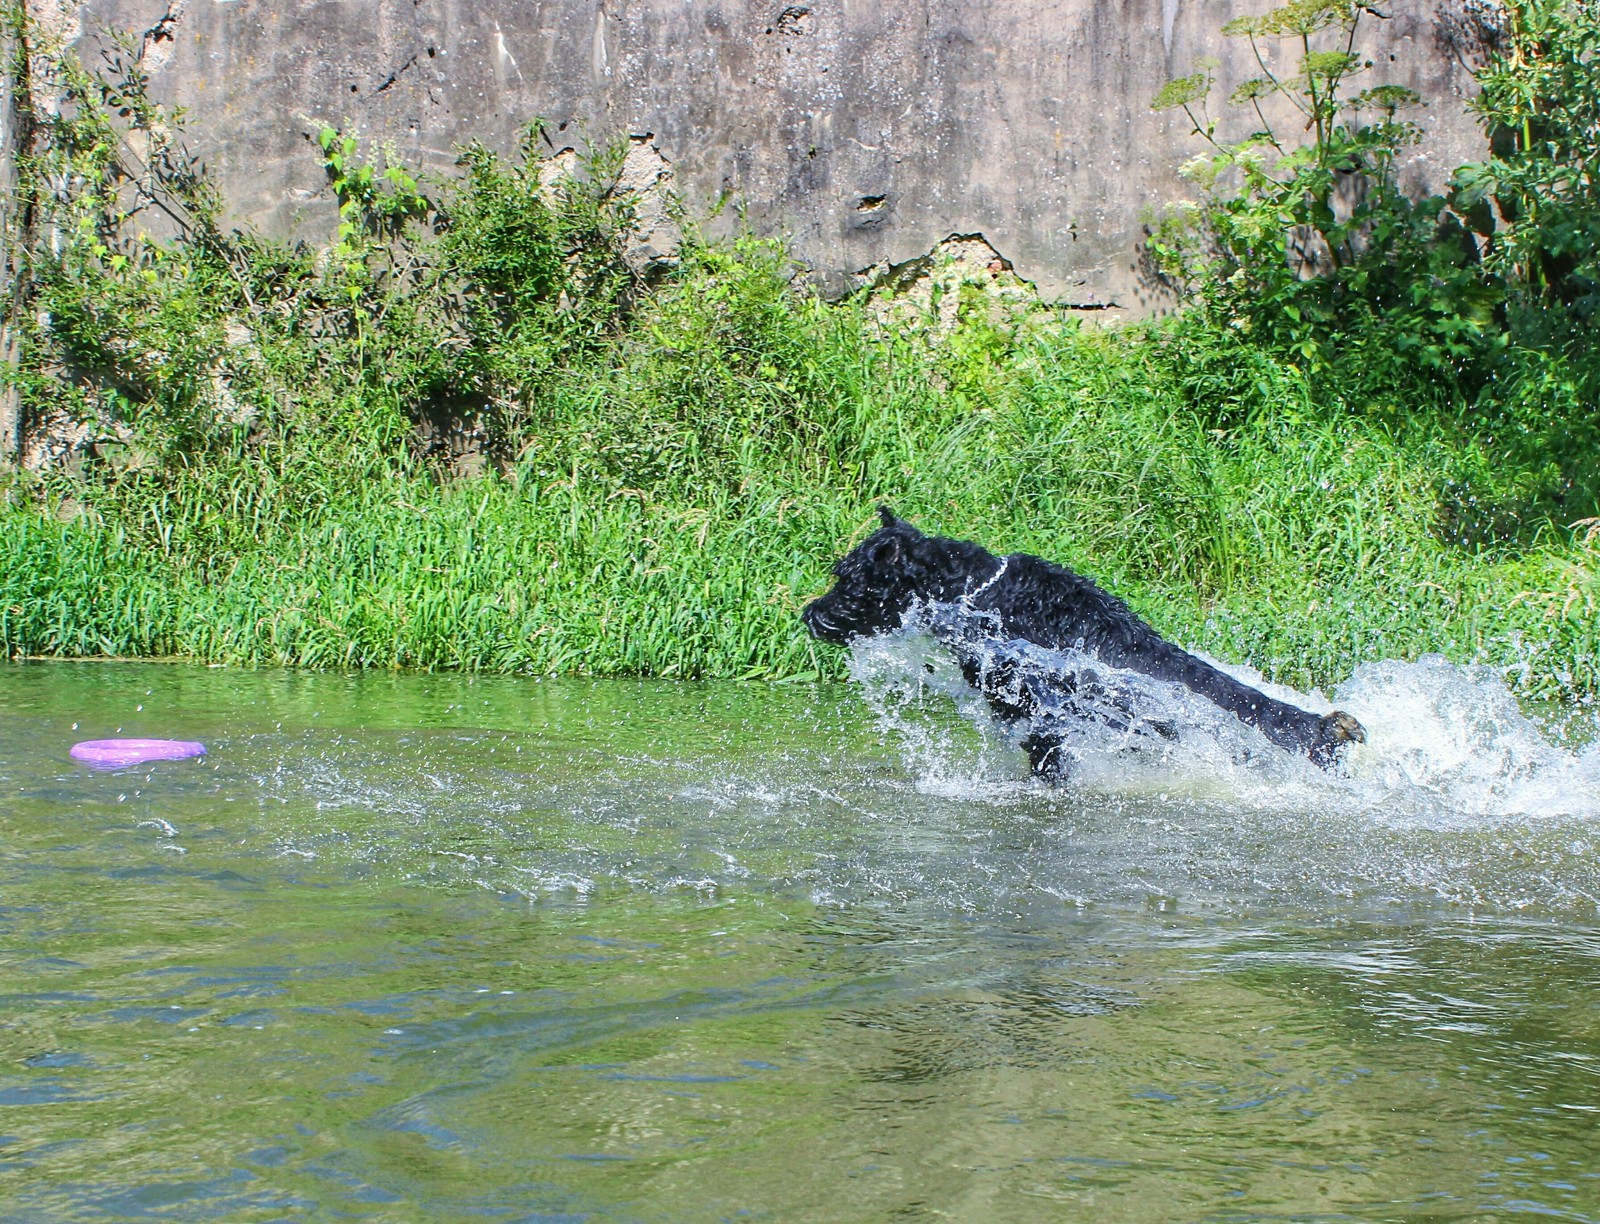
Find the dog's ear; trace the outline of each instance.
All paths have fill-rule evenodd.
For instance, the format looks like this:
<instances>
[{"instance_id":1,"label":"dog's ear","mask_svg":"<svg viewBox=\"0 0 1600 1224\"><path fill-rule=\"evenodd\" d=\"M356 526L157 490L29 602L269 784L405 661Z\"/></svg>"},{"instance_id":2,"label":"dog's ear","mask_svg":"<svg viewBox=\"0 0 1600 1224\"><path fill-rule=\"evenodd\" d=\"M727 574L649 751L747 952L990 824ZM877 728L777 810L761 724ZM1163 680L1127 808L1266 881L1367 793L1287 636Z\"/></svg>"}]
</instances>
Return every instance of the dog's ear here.
<instances>
[{"instance_id":1,"label":"dog's ear","mask_svg":"<svg viewBox=\"0 0 1600 1224\"><path fill-rule=\"evenodd\" d=\"M873 547L869 557L875 569L892 569L900 563L904 550L904 542L900 536L892 535L879 540Z\"/></svg>"},{"instance_id":2,"label":"dog's ear","mask_svg":"<svg viewBox=\"0 0 1600 1224\"><path fill-rule=\"evenodd\" d=\"M882 521L883 528L900 527L915 532L915 528L905 520L898 518L887 505L880 505L878 511Z\"/></svg>"}]
</instances>

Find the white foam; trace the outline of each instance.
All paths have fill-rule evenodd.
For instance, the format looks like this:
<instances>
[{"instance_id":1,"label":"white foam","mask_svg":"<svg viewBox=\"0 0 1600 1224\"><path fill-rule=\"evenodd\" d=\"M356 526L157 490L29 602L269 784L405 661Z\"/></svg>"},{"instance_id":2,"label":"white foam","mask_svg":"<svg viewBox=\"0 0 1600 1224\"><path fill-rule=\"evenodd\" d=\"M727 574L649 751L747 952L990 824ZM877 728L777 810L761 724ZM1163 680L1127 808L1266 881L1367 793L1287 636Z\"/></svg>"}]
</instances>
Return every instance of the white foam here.
<instances>
[{"instance_id":1,"label":"white foam","mask_svg":"<svg viewBox=\"0 0 1600 1224\"><path fill-rule=\"evenodd\" d=\"M1278 699L1318 713L1344 708L1367 728L1368 741L1347 749L1342 766L1331 773L1270 745L1258 732L1183 687L1119 672L1074 651L1049 651L1029 646L1030 664L1067 670L1090 666L1125 683L1142 713L1171 721L1182 730L1176 743L1086 720L1067 729L1072 789L1118 795L1213 801L1250 811L1364 813L1376 821L1405 826L1446 827L1504 819L1592 819L1600 815L1600 742L1576 750L1561 745L1522 710L1499 672L1489 667L1456 665L1437 655L1364 664L1329 697L1268 683L1253 668L1216 664L1235 677ZM903 742L919 788L940 796L1013 802L1026 767L1012 743L1022 732L1002 730L944 650L927 633L912 629L859 642L853 647L851 672L884 726ZM952 704L980 734L965 733L946 715Z\"/></svg>"},{"instance_id":2,"label":"white foam","mask_svg":"<svg viewBox=\"0 0 1600 1224\"><path fill-rule=\"evenodd\" d=\"M1556 744L1521 710L1500 674L1490 667L1454 665L1440 655L1427 655L1414 662L1384 661L1360 665L1335 696L1368 730L1369 742L1350 758L1351 774L1369 789L1381 789L1388 801L1430 801L1444 814L1471 817L1593 818L1600 814L1600 743L1575 751Z\"/></svg>"}]
</instances>

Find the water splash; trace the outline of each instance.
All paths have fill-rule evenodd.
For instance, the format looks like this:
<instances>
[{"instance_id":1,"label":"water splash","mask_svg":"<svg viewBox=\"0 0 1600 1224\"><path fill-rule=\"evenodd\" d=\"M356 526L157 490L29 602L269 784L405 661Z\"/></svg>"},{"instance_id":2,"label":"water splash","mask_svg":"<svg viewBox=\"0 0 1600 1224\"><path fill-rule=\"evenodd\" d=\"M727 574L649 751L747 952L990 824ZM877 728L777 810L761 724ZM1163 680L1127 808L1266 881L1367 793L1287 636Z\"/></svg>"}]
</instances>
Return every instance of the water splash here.
<instances>
[{"instance_id":1,"label":"water splash","mask_svg":"<svg viewBox=\"0 0 1600 1224\"><path fill-rule=\"evenodd\" d=\"M1448 827L1499 819L1593 819L1600 815L1600 743L1577 749L1564 746L1521 710L1499 671L1453 664L1441 656L1364 664L1330 697L1272 684L1251 668L1206 661L1268 695L1321 714L1337 706L1353 714L1368 729L1368 743L1348 748L1342 767L1330 773L1272 746L1258 732L1184 687L1113 669L1078 652L1006 642L1002 650L1027 650L1029 666L1067 671L1095 668L1118 697L1113 705L1063 726L1073 763L1071 788L1090 793L1215 801L1252 811L1319 813L1362 811L1388 824ZM1022 732L997 726L985 702L931 635L915 626L899 633L860 641L853 648L850 670L882 724L901 741L920 786L931 793L1005 801L1014 795L1026 768L1014 746ZM1144 733L1125 716L1130 700L1145 719L1181 728L1175 741ZM953 725L952 709L967 727Z\"/></svg>"},{"instance_id":2,"label":"water splash","mask_svg":"<svg viewBox=\"0 0 1600 1224\"><path fill-rule=\"evenodd\" d=\"M1563 747L1522 711L1497 670L1455 665L1435 654L1410 662L1386 661L1361 665L1337 694L1369 727L1369 745L1352 763L1359 779L1369 787L1383 787L1388 795L1435 800L1436 815L1443 818L1524 817L1593 819L1600 814L1600 745L1592 741L1582 750Z\"/></svg>"},{"instance_id":3,"label":"water splash","mask_svg":"<svg viewBox=\"0 0 1600 1224\"><path fill-rule=\"evenodd\" d=\"M1570 746L1522 711L1496 673L1430 659L1367 665L1330 696L1365 723L1372 738L1334 775L1271 746L1251 729L1185 690L1137 689L1138 698L1181 727L1177 740L1087 720L1071 730L1077 771L1068 785L1041 785L948 654L926 635L905 634L857 650L853 687L507 685L504 703L480 714L482 725L437 726L443 699L464 691L454 682L409 680L418 696L395 718L386 699L342 711L337 732L326 715L250 725L237 713L198 728L216 748L203 771L156 773L130 807L118 801L123 781L71 767L63 760L66 723L0 721L15 802L69 805L79 826L104 838L157 815L181 831L189 861L253 851L268 870L488 889L539 904L592 906L618 890L720 903L734 898L913 914L953 911L987 919L1046 908L1111 912L1287 912L1346 921L1355 913L1431 913L1434 905L1589 918L1600 910L1600 749ZM1245 668L1228 671L1307 708L1328 709L1330 699L1267 685ZM121 844L129 855L156 854L148 827Z\"/></svg>"}]
</instances>

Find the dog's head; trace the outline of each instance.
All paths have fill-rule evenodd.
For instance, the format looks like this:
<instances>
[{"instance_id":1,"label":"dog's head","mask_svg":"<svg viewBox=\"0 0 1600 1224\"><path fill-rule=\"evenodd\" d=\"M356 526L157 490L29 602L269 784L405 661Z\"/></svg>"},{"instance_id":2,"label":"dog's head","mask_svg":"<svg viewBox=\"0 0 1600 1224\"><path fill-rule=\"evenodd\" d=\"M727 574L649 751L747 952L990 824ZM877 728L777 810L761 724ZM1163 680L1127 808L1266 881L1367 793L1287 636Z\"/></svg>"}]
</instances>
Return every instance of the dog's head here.
<instances>
[{"instance_id":1,"label":"dog's head","mask_svg":"<svg viewBox=\"0 0 1600 1224\"><path fill-rule=\"evenodd\" d=\"M886 506L879 509L883 524L834 566L835 585L829 592L805 607L801 618L814 637L831 643L844 644L854 638L870 636L899 628L913 604L929 597L930 570L921 555L928 538L910 524L898 518Z\"/></svg>"}]
</instances>

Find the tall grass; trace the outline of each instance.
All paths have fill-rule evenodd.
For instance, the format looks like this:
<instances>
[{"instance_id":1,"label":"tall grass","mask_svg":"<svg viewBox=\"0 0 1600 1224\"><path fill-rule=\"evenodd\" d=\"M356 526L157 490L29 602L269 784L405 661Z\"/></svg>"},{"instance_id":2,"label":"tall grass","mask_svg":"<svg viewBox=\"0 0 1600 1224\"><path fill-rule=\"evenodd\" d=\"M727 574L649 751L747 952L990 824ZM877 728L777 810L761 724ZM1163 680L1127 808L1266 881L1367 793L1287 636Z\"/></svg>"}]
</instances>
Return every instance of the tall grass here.
<instances>
[{"instance_id":1,"label":"tall grass","mask_svg":"<svg viewBox=\"0 0 1600 1224\"><path fill-rule=\"evenodd\" d=\"M1195 376L1196 344L1230 343L1157 326L1110 334L1039 320L1013 334L977 324L966 338L935 345L888 338L855 306L827 307L800 293L767 296L778 270L721 253L651 304L592 363L551 381L524 453L502 473L456 481L356 431L212 456L189 467L84 475L16 493L0 512L0 645L8 654L169 655L239 663L698 677L837 676L840 657L808 640L795 618L805 598L826 586L829 562L865 530L880 500L928 529L1062 560L1110 585L1168 635L1299 684L1334 681L1363 659L1435 651L1510 667L1536 693L1587 692L1597 687L1596 551L1577 534L1553 529L1531 543L1468 550L1441 533L1441 474L1476 462L1471 434L1332 403L1300 371L1240 346L1232 365L1250 371L1225 404ZM716 300L728 277L757 282L757 326L737 296Z\"/></svg>"}]
</instances>

